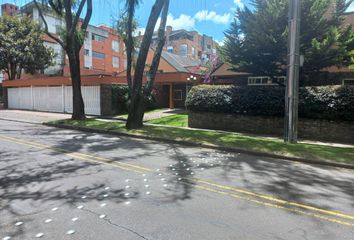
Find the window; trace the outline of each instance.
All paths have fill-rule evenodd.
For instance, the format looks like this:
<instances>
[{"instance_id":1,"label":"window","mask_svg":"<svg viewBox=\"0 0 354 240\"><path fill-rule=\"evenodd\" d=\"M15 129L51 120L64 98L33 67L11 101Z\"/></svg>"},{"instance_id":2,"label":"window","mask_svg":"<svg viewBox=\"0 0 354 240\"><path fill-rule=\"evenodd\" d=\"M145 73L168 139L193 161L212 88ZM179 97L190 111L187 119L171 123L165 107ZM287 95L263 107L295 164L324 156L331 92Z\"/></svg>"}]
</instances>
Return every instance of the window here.
<instances>
[{"instance_id":1,"label":"window","mask_svg":"<svg viewBox=\"0 0 354 240\"><path fill-rule=\"evenodd\" d=\"M263 76L258 76L256 77L249 77L248 80L248 85L272 85L285 84L286 78L285 76L278 76L274 77L274 83L269 77Z\"/></svg>"},{"instance_id":2,"label":"window","mask_svg":"<svg viewBox=\"0 0 354 240\"><path fill-rule=\"evenodd\" d=\"M174 46L168 46L167 48L167 52L172 53L173 53L174 48L172 47Z\"/></svg>"},{"instance_id":3,"label":"window","mask_svg":"<svg viewBox=\"0 0 354 240\"><path fill-rule=\"evenodd\" d=\"M59 35L62 31L62 29L60 25L56 25L55 28L56 34Z\"/></svg>"},{"instance_id":4,"label":"window","mask_svg":"<svg viewBox=\"0 0 354 240\"><path fill-rule=\"evenodd\" d=\"M269 85L267 84L271 83L271 81L269 77L249 77L248 80L248 85Z\"/></svg>"},{"instance_id":5,"label":"window","mask_svg":"<svg viewBox=\"0 0 354 240\"><path fill-rule=\"evenodd\" d=\"M180 56L187 56L188 52L188 48L187 44L183 44L181 45L180 46Z\"/></svg>"},{"instance_id":6,"label":"window","mask_svg":"<svg viewBox=\"0 0 354 240\"><path fill-rule=\"evenodd\" d=\"M115 52L119 52L119 42L115 40L112 40L112 50Z\"/></svg>"},{"instance_id":7,"label":"window","mask_svg":"<svg viewBox=\"0 0 354 240\"><path fill-rule=\"evenodd\" d=\"M105 54L103 53L93 51L92 54L93 58L104 59L105 58Z\"/></svg>"},{"instance_id":8,"label":"window","mask_svg":"<svg viewBox=\"0 0 354 240\"><path fill-rule=\"evenodd\" d=\"M195 49L196 48L192 47L192 57L195 57Z\"/></svg>"},{"instance_id":9,"label":"window","mask_svg":"<svg viewBox=\"0 0 354 240\"><path fill-rule=\"evenodd\" d=\"M284 84L286 83L286 77L284 76L280 76L278 77L274 77L277 82L275 83L279 84L277 83Z\"/></svg>"},{"instance_id":10,"label":"window","mask_svg":"<svg viewBox=\"0 0 354 240\"><path fill-rule=\"evenodd\" d=\"M113 55L112 62L112 66L115 68L119 68L119 58L114 56Z\"/></svg>"},{"instance_id":11,"label":"window","mask_svg":"<svg viewBox=\"0 0 354 240\"><path fill-rule=\"evenodd\" d=\"M95 34L92 34L92 40L99 41L100 42L104 42L106 39L106 37L99 35Z\"/></svg>"},{"instance_id":12,"label":"window","mask_svg":"<svg viewBox=\"0 0 354 240\"><path fill-rule=\"evenodd\" d=\"M174 100L177 101L182 101L183 100L183 96L182 91L183 90L177 89L175 90L174 91Z\"/></svg>"},{"instance_id":13,"label":"window","mask_svg":"<svg viewBox=\"0 0 354 240\"><path fill-rule=\"evenodd\" d=\"M90 55L89 52L91 52L87 49L84 49L84 54L85 56L89 56Z\"/></svg>"},{"instance_id":14,"label":"window","mask_svg":"<svg viewBox=\"0 0 354 240\"><path fill-rule=\"evenodd\" d=\"M343 85L346 86L354 86L354 79L344 79L343 81Z\"/></svg>"},{"instance_id":15,"label":"window","mask_svg":"<svg viewBox=\"0 0 354 240\"><path fill-rule=\"evenodd\" d=\"M124 62L124 69L127 69L127 59L125 59Z\"/></svg>"}]
</instances>

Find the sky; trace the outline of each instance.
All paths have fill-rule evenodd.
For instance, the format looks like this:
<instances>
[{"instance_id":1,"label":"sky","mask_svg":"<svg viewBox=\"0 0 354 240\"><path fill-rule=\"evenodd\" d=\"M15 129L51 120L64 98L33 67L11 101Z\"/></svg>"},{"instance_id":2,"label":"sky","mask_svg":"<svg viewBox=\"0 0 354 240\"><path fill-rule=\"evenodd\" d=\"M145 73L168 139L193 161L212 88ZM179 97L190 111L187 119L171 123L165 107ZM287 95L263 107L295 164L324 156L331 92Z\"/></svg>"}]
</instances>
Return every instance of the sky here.
<instances>
[{"instance_id":1,"label":"sky","mask_svg":"<svg viewBox=\"0 0 354 240\"><path fill-rule=\"evenodd\" d=\"M249 6L249 0L171 0L167 24L170 25L175 29L181 29L196 30L201 33L211 36L218 42L221 43L224 37L224 31L228 29L231 21L232 21L237 7ZM123 10L124 6L125 0L93 0L93 15L90 23L94 25L103 24L110 25L119 17L119 13ZM141 0L141 4L138 9L136 15L142 32L144 30L151 8L155 0ZM1 3L14 3L21 6L31 0L0 0ZM347 11L354 11L354 4L353 3Z\"/></svg>"}]
</instances>

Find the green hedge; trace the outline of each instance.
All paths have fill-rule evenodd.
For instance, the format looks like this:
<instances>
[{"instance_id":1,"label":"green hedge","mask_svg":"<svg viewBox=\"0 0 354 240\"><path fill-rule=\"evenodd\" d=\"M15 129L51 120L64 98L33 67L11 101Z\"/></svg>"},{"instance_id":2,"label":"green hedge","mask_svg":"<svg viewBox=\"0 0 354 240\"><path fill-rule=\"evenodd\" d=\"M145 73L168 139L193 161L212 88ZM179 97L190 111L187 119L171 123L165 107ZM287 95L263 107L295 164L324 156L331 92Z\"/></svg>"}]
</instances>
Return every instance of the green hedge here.
<instances>
[{"instance_id":1,"label":"green hedge","mask_svg":"<svg viewBox=\"0 0 354 240\"><path fill-rule=\"evenodd\" d=\"M3 100L3 88L1 84L0 85L0 102L4 101Z\"/></svg>"},{"instance_id":2,"label":"green hedge","mask_svg":"<svg viewBox=\"0 0 354 240\"><path fill-rule=\"evenodd\" d=\"M128 86L122 85L112 85L112 110L114 114L123 114L128 112L128 103L127 105L128 97L128 93L129 91Z\"/></svg>"},{"instance_id":3,"label":"green hedge","mask_svg":"<svg viewBox=\"0 0 354 240\"><path fill-rule=\"evenodd\" d=\"M128 95L129 91L128 86L124 85L112 85L112 109L113 113L117 115L124 114L128 112L128 103L129 105ZM147 101L146 106L146 110L151 110L156 108L157 107L155 99L151 96Z\"/></svg>"},{"instance_id":4,"label":"green hedge","mask_svg":"<svg viewBox=\"0 0 354 240\"><path fill-rule=\"evenodd\" d=\"M285 89L281 87L245 87L227 86L201 85L192 88L187 97L186 102L186 106L188 110L198 112L234 113L239 114L259 116L284 116L285 94ZM309 87L300 89L299 98L299 116L305 118L325 119L334 120L354 120L354 88L350 87L340 87Z\"/></svg>"}]
</instances>

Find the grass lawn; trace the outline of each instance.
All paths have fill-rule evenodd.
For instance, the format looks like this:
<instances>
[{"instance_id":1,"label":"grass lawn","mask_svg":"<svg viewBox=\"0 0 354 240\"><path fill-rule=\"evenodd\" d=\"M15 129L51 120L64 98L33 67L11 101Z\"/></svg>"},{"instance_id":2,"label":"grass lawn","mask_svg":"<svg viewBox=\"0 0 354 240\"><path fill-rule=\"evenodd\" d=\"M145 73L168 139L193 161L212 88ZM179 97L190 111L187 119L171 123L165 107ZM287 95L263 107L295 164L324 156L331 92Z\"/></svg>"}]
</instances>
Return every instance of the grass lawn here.
<instances>
[{"instance_id":1,"label":"grass lawn","mask_svg":"<svg viewBox=\"0 0 354 240\"><path fill-rule=\"evenodd\" d=\"M151 120L147 123L155 124L166 125L178 127L188 127L188 114L186 113L182 113L184 114L178 114L160 118L158 119Z\"/></svg>"},{"instance_id":2,"label":"grass lawn","mask_svg":"<svg viewBox=\"0 0 354 240\"><path fill-rule=\"evenodd\" d=\"M280 156L299 157L311 160L326 160L344 163L354 163L354 148L343 148L310 144L288 144L280 140L276 140L259 137L252 137L234 133L223 133L212 131L196 130L157 126L144 126L143 128L135 130L126 130L124 122L110 122L93 119L88 119L83 121L69 120L63 120L52 122L53 123L71 126L86 127L94 129L104 129L113 132L124 133L169 139L180 140L210 144L227 147L229 147L256 152L276 154Z\"/></svg>"}]
</instances>

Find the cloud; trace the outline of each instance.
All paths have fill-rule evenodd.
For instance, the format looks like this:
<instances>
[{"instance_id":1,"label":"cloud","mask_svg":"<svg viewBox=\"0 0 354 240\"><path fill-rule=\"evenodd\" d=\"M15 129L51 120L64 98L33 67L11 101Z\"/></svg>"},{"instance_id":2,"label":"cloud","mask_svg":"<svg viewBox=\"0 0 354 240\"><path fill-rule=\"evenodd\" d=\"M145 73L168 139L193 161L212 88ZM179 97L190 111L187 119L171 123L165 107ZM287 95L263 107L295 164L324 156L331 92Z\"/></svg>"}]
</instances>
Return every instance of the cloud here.
<instances>
[{"instance_id":1,"label":"cloud","mask_svg":"<svg viewBox=\"0 0 354 240\"><path fill-rule=\"evenodd\" d=\"M169 25L173 27L175 29L179 29L183 28L188 29L193 28L195 25L195 19L188 15L182 14L177 18L173 18L175 17L171 14L169 14L167 20L167 25Z\"/></svg>"},{"instance_id":2,"label":"cloud","mask_svg":"<svg viewBox=\"0 0 354 240\"><path fill-rule=\"evenodd\" d=\"M224 39L220 41L219 40L215 40L218 44L220 46L224 46L225 41L224 43L225 39Z\"/></svg>"},{"instance_id":3,"label":"cloud","mask_svg":"<svg viewBox=\"0 0 354 240\"><path fill-rule=\"evenodd\" d=\"M234 0L234 2L238 7L243 8L244 6L243 2L241 1L243 0Z\"/></svg>"},{"instance_id":4,"label":"cloud","mask_svg":"<svg viewBox=\"0 0 354 240\"><path fill-rule=\"evenodd\" d=\"M348 8L346 11L347 12L354 12L354 3L352 3Z\"/></svg>"},{"instance_id":5,"label":"cloud","mask_svg":"<svg viewBox=\"0 0 354 240\"><path fill-rule=\"evenodd\" d=\"M230 13L226 13L222 15L217 14L215 11L202 10L198 12L197 12L194 17L197 21L211 21L217 24L225 24L229 23L231 19L231 15Z\"/></svg>"}]
</instances>

